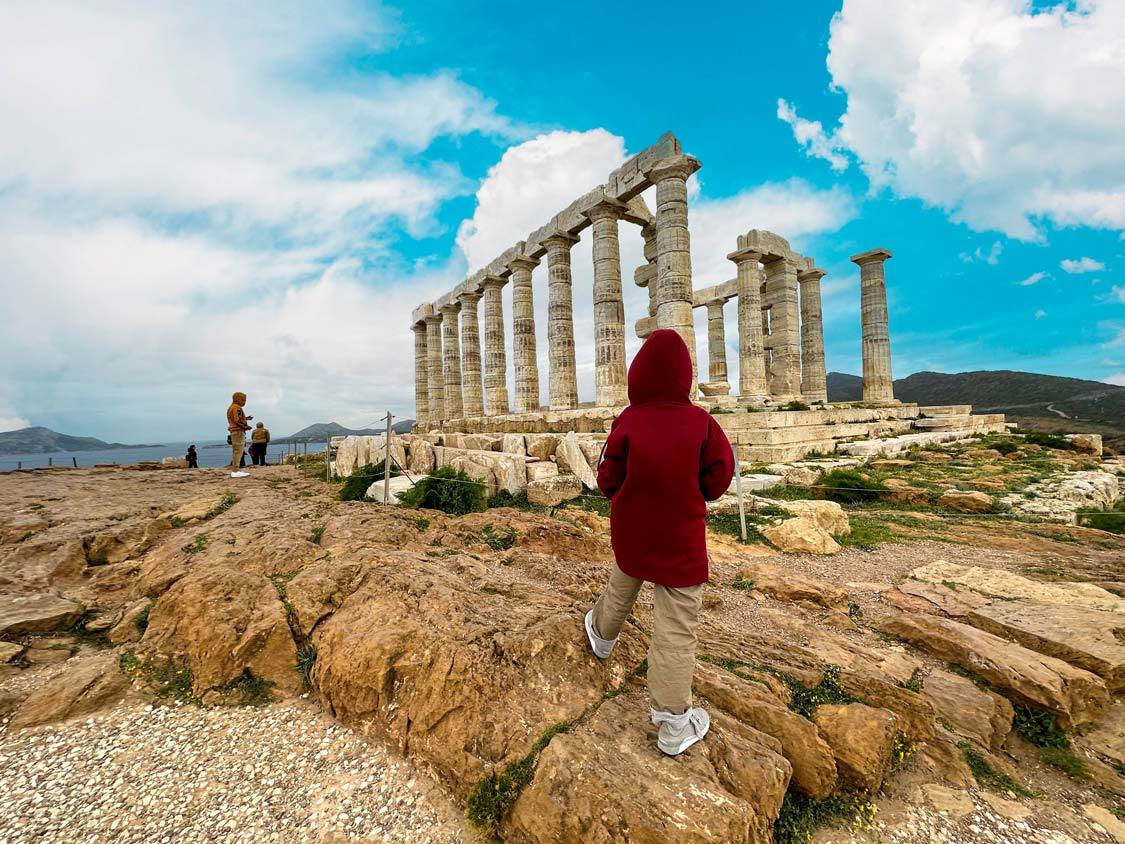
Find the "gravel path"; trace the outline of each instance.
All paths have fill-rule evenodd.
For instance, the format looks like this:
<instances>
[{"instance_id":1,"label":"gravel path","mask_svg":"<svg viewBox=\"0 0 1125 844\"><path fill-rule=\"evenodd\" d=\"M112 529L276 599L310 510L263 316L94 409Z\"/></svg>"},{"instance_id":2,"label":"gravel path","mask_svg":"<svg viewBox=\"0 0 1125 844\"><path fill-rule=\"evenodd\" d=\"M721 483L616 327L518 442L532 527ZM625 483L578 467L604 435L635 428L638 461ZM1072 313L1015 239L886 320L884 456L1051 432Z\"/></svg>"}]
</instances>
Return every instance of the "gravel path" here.
<instances>
[{"instance_id":1,"label":"gravel path","mask_svg":"<svg viewBox=\"0 0 1125 844\"><path fill-rule=\"evenodd\" d=\"M459 843L473 841L456 810L426 778L404 763L297 700L262 708L212 709L127 704L92 718L0 736L0 842L24 842L310 842L333 841Z\"/></svg>"}]
</instances>

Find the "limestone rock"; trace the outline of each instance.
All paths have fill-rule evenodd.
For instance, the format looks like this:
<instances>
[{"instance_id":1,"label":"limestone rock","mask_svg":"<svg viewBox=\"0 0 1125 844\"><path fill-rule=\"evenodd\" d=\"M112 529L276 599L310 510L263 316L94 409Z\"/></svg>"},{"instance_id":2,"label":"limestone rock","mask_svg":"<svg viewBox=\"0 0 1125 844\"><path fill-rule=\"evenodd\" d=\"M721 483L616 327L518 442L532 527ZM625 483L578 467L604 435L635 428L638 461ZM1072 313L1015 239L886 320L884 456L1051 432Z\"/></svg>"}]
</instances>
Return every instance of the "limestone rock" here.
<instances>
[{"instance_id":1,"label":"limestone rock","mask_svg":"<svg viewBox=\"0 0 1125 844\"><path fill-rule=\"evenodd\" d=\"M1103 714L1084 730L1080 736L1075 737L1076 742L1112 760L1116 764L1125 765L1125 701L1118 700L1105 710Z\"/></svg>"},{"instance_id":2,"label":"limestone rock","mask_svg":"<svg viewBox=\"0 0 1125 844\"><path fill-rule=\"evenodd\" d=\"M813 720L822 736L831 747L836 757L838 771L841 781L868 793L876 792L890 771L895 737L898 730L898 719L893 712L857 703L842 705L821 705L813 714Z\"/></svg>"},{"instance_id":3,"label":"limestone rock","mask_svg":"<svg viewBox=\"0 0 1125 844\"><path fill-rule=\"evenodd\" d=\"M756 844L770 840L771 828L780 810L790 772L788 763L748 729L714 723L707 738L676 759L665 758L655 747L656 731L645 716L648 703L636 692L606 701L586 724L574 732L557 735L542 754L533 779L515 805L502 837L512 842L570 841L620 841L651 842Z\"/></svg>"},{"instance_id":4,"label":"limestone rock","mask_svg":"<svg viewBox=\"0 0 1125 844\"><path fill-rule=\"evenodd\" d=\"M992 498L983 492L973 491L961 491L954 489L946 489L937 501L937 506L960 512L972 512L981 513L988 512L992 509L993 503Z\"/></svg>"},{"instance_id":5,"label":"limestone rock","mask_svg":"<svg viewBox=\"0 0 1125 844\"><path fill-rule=\"evenodd\" d=\"M542 460L548 460L553 458L560 439L557 434L526 434L526 456L538 458Z\"/></svg>"},{"instance_id":6,"label":"limestone rock","mask_svg":"<svg viewBox=\"0 0 1125 844\"><path fill-rule=\"evenodd\" d=\"M923 611L931 612L935 609L954 617L964 617L976 609L987 604L989 599L967 588L961 588L956 584L950 586L943 583L934 583L912 580L906 580L897 587L900 592L928 602L931 606L923 609Z\"/></svg>"},{"instance_id":7,"label":"limestone rock","mask_svg":"<svg viewBox=\"0 0 1125 844\"><path fill-rule=\"evenodd\" d=\"M933 704L935 714L948 722L956 732L984 746L998 749L1010 731L1014 712L1012 705L1007 699L990 691L982 690L968 679L941 669L935 669L924 680L922 695Z\"/></svg>"},{"instance_id":8,"label":"limestone rock","mask_svg":"<svg viewBox=\"0 0 1125 844\"><path fill-rule=\"evenodd\" d=\"M366 570L360 564L328 560L324 560L304 569L285 586L286 596L301 635L308 637L318 623L337 609L343 602L360 585Z\"/></svg>"},{"instance_id":9,"label":"limestone rock","mask_svg":"<svg viewBox=\"0 0 1125 844\"><path fill-rule=\"evenodd\" d=\"M502 440L500 435L478 434L466 434L462 439L462 447L466 449L488 451L499 450Z\"/></svg>"},{"instance_id":10,"label":"limestone rock","mask_svg":"<svg viewBox=\"0 0 1125 844\"><path fill-rule=\"evenodd\" d=\"M1064 728L1090 721L1109 702L1105 683L1097 676L1057 659L1037 653L966 624L933 616L899 613L874 620L874 626L946 661L956 663L988 680L994 687L1014 700L1045 708L1055 713Z\"/></svg>"},{"instance_id":11,"label":"limestone rock","mask_svg":"<svg viewBox=\"0 0 1125 844\"><path fill-rule=\"evenodd\" d=\"M578 497L582 492L582 484L575 475L557 475L528 482L526 491L529 502L537 506L544 506L553 507Z\"/></svg>"},{"instance_id":12,"label":"limestone rock","mask_svg":"<svg viewBox=\"0 0 1125 844\"><path fill-rule=\"evenodd\" d=\"M1005 599L1017 599L1042 603L1065 604L1117 613L1125 615L1125 599L1090 583L1066 582L1046 583L1029 579L1004 570L952 564L940 560L914 570L909 574L911 578L932 583L953 582L987 596Z\"/></svg>"},{"instance_id":13,"label":"limestone rock","mask_svg":"<svg viewBox=\"0 0 1125 844\"><path fill-rule=\"evenodd\" d=\"M1075 450L1081 453L1094 455L1100 457L1103 453L1103 437L1099 434L1067 434L1063 437L1074 445Z\"/></svg>"},{"instance_id":14,"label":"limestone rock","mask_svg":"<svg viewBox=\"0 0 1125 844\"><path fill-rule=\"evenodd\" d=\"M817 470L807 467L782 463L772 463L765 468L767 473L781 476L786 484L797 486L811 486L819 480L821 473Z\"/></svg>"},{"instance_id":15,"label":"limestone rock","mask_svg":"<svg viewBox=\"0 0 1125 844\"><path fill-rule=\"evenodd\" d=\"M755 588L777 599L794 602L808 601L823 607L846 611L849 605L848 595L845 590L828 581L812 576L804 575L775 563L764 561L755 561L743 567L739 573L739 579L753 582Z\"/></svg>"},{"instance_id":16,"label":"limestone rock","mask_svg":"<svg viewBox=\"0 0 1125 844\"><path fill-rule=\"evenodd\" d=\"M575 432L569 432L564 438L559 441L556 452L556 460L560 468L574 474L588 490L597 490L596 476L580 446Z\"/></svg>"},{"instance_id":17,"label":"limestone rock","mask_svg":"<svg viewBox=\"0 0 1125 844\"><path fill-rule=\"evenodd\" d=\"M506 453L515 454L523 456L527 456L527 445L523 434L503 434L502 437L500 450Z\"/></svg>"},{"instance_id":18,"label":"limestone rock","mask_svg":"<svg viewBox=\"0 0 1125 844\"><path fill-rule=\"evenodd\" d=\"M462 471L471 478L486 483L488 495L495 495L502 489L514 495L523 490L527 483L526 458L516 455L499 452L453 449L449 447L436 447L436 464L439 469L447 466L458 471Z\"/></svg>"},{"instance_id":19,"label":"limestone rock","mask_svg":"<svg viewBox=\"0 0 1125 844\"><path fill-rule=\"evenodd\" d=\"M600 460L604 444L604 442L585 437L579 439L579 446L588 464L596 473Z\"/></svg>"},{"instance_id":20,"label":"limestone rock","mask_svg":"<svg viewBox=\"0 0 1125 844\"><path fill-rule=\"evenodd\" d=\"M815 500L786 500L774 502L778 506L796 516L810 518L823 530L833 536L847 536L850 532L850 523L847 515L840 504L831 501Z\"/></svg>"},{"instance_id":21,"label":"limestone rock","mask_svg":"<svg viewBox=\"0 0 1125 844\"><path fill-rule=\"evenodd\" d=\"M81 617L85 609L82 605L51 594L0 594L0 635L11 634L45 632L70 627Z\"/></svg>"},{"instance_id":22,"label":"limestone rock","mask_svg":"<svg viewBox=\"0 0 1125 844\"><path fill-rule=\"evenodd\" d=\"M739 720L779 741L782 754L793 768L793 786L814 799L824 798L834 790L837 780L835 760L831 748L820 736L814 724L788 708L785 701L773 694L764 686L743 679L733 674L701 663L695 671L694 690Z\"/></svg>"},{"instance_id":23,"label":"limestone rock","mask_svg":"<svg viewBox=\"0 0 1125 844\"><path fill-rule=\"evenodd\" d=\"M40 516L33 513L23 513L15 512L13 513L0 515L0 544L7 545L12 545L23 542L30 537L49 528L49 522Z\"/></svg>"},{"instance_id":24,"label":"limestone rock","mask_svg":"<svg viewBox=\"0 0 1125 844\"><path fill-rule=\"evenodd\" d=\"M188 463L186 458L168 457L163 457L161 460L161 465L166 468L188 468Z\"/></svg>"},{"instance_id":25,"label":"limestone rock","mask_svg":"<svg viewBox=\"0 0 1125 844\"><path fill-rule=\"evenodd\" d=\"M24 652L24 646L11 642L0 641L0 663L12 662Z\"/></svg>"},{"instance_id":26,"label":"limestone rock","mask_svg":"<svg viewBox=\"0 0 1125 844\"><path fill-rule=\"evenodd\" d=\"M529 483L540 480L556 477L559 475L558 465L553 462L547 461L538 461L527 463L527 474Z\"/></svg>"},{"instance_id":27,"label":"limestone rock","mask_svg":"<svg viewBox=\"0 0 1125 844\"><path fill-rule=\"evenodd\" d=\"M959 819L972 814L975 809L974 803L967 792L963 790L950 788L936 783L928 783L921 786L926 799L934 809L955 819Z\"/></svg>"},{"instance_id":28,"label":"limestone rock","mask_svg":"<svg viewBox=\"0 0 1125 844\"><path fill-rule=\"evenodd\" d=\"M415 438L410 445L408 460L408 471L415 475L424 475L432 473L436 467L434 446L429 442L420 438Z\"/></svg>"},{"instance_id":29,"label":"limestone rock","mask_svg":"<svg viewBox=\"0 0 1125 844\"><path fill-rule=\"evenodd\" d=\"M128 679L118 668L116 654L108 653L84 659L30 694L15 712L9 724L10 731L90 714L115 702L123 696L129 685Z\"/></svg>"},{"instance_id":30,"label":"limestone rock","mask_svg":"<svg viewBox=\"0 0 1125 844\"><path fill-rule=\"evenodd\" d=\"M840 551L841 547L826 530L810 517L802 516L784 520L778 524L759 527L759 532L781 551L791 553L804 553L831 554Z\"/></svg>"},{"instance_id":31,"label":"limestone rock","mask_svg":"<svg viewBox=\"0 0 1125 844\"><path fill-rule=\"evenodd\" d=\"M124 644L139 641L144 633L138 626L138 620L144 612L149 611L154 602L150 598L144 598L134 602L123 611L119 620L108 633L108 637L113 644Z\"/></svg>"},{"instance_id":32,"label":"limestone rock","mask_svg":"<svg viewBox=\"0 0 1125 844\"><path fill-rule=\"evenodd\" d=\"M397 494L410 489L414 484L410 477L403 476L391 477L386 488L387 500L384 500L384 480L377 480L369 486L365 494L366 500L387 504L396 505L400 503Z\"/></svg>"},{"instance_id":33,"label":"limestone rock","mask_svg":"<svg viewBox=\"0 0 1125 844\"><path fill-rule=\"evenodd\" d=\"M1031 810L1022 804L982 790L980 796L990 807L996 813L1009 820L1022 820L1031 814Z\"/></svg>"},{"instance_id":34,"label":"limestone rock","mask_svg":"<svg viewBox=\"0 0 1125 844\"><path fill-rule=\"evenodd\" d=\"M140 646L146 654L185 659L193 672L193 689L197 695L239 678L247 671L260 678L275 684L280 691L292 693L299 688L299 678L295 670L296 650L283 607L274 584L261 575L228 568L210 568L190 573L175 583L150 611L148 626Z\"/></svg>"},{"instance_id":35,"label":"limestone rock","mask_svg":"<svg viewBox=\"0 0 1125 844\"><path fill-rule=\"evenodd\" d=\"M883 482L890 492L886 495L889 499L900 503L917 504L929 502L929 494L927 490L912 485L907 481L896 478L888 478Z\"/></svg>"},{"instance_id":36,"label":"limestone rock","mask_svg":"<svg viewBox=\"0 0 1125 844\"><path fill-rule=\"evenodd\" d=\"M1107 832L1118 844L1125 844L1125 823L1120 820L1109 810L1095 804L1085 804L1082 808L1087 817Z\"/></svg>"}]
</instances>

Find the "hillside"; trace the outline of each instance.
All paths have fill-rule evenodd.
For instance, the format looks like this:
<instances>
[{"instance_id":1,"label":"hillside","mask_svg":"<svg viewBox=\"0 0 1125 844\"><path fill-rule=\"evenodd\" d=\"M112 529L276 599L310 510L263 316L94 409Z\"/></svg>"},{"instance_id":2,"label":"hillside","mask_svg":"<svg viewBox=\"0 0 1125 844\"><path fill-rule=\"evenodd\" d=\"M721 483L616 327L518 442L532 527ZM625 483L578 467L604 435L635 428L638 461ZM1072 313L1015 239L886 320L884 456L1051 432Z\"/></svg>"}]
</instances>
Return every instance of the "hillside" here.
<instances>
[{"instance_id":1,"label":"hillside","mask_svg":"<svg viewBox=\"0 0 1125 844\"><path fill-rule=\"evenodd\" d=\"M895 397L901 400L926 405L971 404L977 412L1001 412L1008 415L1092 423L1125 429L1125 388L1100 382L1023 372L999 370L948 374L932 372L919 372L894 382ZM827 376L829 401L857 401L862 397L862 381L858 376L833 372Z\"/></svg>"},{"instance_id":2,"label":"hillside","mask_svg":"<svg viewBox=\"0 0 1125 844\"><path fill-rule=\"evenodd\" d=\"M44 427L36 426L8 432L0 432L0 454L43 454L55 452L95 451L115 449L152 447L149 445L133 445L118 443L108 443L97 438L73 436L59 433Z\"/></svg>"},{"instance_id":3,"label":"hillside","mask_svg":"<svg viewBox=\"0 0 1125 844\"><path fill-rule=\"evenodd\" d=\"M372 436L384 433L386 429L380 428L350 429L334 422L315 423L304 428L289 436L274 442L321 442L331 436ZM392 427L396 433L409 433L415 420L411 419L405 419L394 423Z\"/></svg>"}]
</instances>

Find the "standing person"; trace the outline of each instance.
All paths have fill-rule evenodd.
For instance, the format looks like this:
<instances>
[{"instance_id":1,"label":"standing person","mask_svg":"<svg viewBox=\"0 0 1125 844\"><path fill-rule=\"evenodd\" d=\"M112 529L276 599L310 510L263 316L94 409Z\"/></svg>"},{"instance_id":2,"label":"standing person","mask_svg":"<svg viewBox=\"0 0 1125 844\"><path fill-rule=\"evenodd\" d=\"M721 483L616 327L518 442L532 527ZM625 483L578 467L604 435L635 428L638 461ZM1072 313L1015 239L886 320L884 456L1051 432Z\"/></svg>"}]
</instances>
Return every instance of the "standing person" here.
<instances>
[{"instance_id":1,"label":"standing person","mask_svg":"<svg viewBox=\"0 0 1125 844\"><path fill-rule=\"evenodd\" d=\"M666 755L676 756L707 735L710 721L707 711L692 706L692 681L695 664L696 630L703 586L709 577L705 521L707 501L715 500L728 489L735 467L729 440L711 415L691 403L692 367L688 349L678 333L663 328L652 333L634 359L628 374L629 406L615 419L598 468L598 485L611 501L611 539L616 561L603 593L584 621L591 648L599 659L608 658L644 582L654 583L654 626L648 654L648 684L652 722L659 727L657 746Z\"/></svg>"},{"instance_id":2,"label":"standing person","mask_svg":"<svg viewBox=\"0 0 1125 844\"><path fill-rule=\"evenodd\" d=\"M198 468L198 460L196 447L193 443L188 448L185 457L188 464L188 468Z\"/></svg>"},{"instance_id":3,"label":"standing person","mask_svg":"<svg viewBox=\"0 0 1125 844\"><path fill-rule=\"evenodd\" d=\"M245 441L245 432L251 429L248 422L254 418L245 414L244 409L247 399L246 393L234 392L232 396L232 403L228 408L227 415L229 438L232 448L232 457L229 468L238 469L244 460L243 452Z\"/></svg>"},{"instance_id":4,"label":"standing person","mask_svg":"<svg viewBox=\"0 0 1125 844\"><path fill-rule=\"evenodd\" d=\"M270 431L264 427L264 423L259 421L256 425L251 435L251 443L250 450L253 465L266 465L266 455L268 443L270 442Z\"/></svg>"}]
</instances>

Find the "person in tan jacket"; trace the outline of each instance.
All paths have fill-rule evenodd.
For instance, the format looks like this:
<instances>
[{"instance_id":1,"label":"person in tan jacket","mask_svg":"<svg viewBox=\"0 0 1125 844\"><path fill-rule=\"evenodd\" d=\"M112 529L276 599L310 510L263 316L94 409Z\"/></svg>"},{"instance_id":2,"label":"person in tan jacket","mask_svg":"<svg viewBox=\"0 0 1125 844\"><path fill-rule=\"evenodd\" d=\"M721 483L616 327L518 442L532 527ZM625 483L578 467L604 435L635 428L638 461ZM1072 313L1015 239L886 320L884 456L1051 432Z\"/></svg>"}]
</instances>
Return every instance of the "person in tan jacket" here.
<instances>
[{"instance_id":1,"label":"person in tan jacket","mask_svg":"<svg viewBox=\"0 0 1125 844\"><path fill-rule=\"evenodd\" d=\"M266 465L266 456L267 446L270 440L270 431L264 427L264 423L258 421L252 433L250 451L253 465Z\"/></svg>"},{"instance_id":2,"label":"person in tan jacket","mask_svg":"<svg viewBox=\"0 0 1125 844\"><path fill-rule=\"evenodd\" d=\"M245 432L251 429L248 422L254 418L245 414L244 409L247 399L246 393L240 392L234 392L232 396L232 402L227 411L228 430L232 448L232 458L229 468L237 470L242 460L245 443Z\"/></svg>"}]
</instances>

